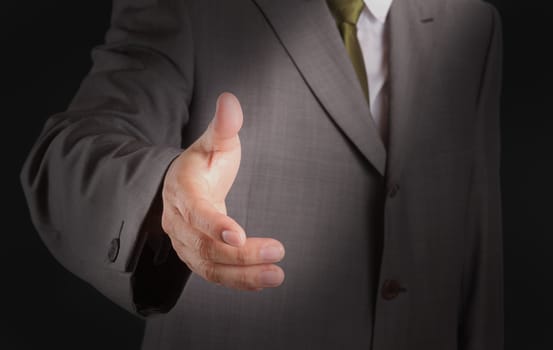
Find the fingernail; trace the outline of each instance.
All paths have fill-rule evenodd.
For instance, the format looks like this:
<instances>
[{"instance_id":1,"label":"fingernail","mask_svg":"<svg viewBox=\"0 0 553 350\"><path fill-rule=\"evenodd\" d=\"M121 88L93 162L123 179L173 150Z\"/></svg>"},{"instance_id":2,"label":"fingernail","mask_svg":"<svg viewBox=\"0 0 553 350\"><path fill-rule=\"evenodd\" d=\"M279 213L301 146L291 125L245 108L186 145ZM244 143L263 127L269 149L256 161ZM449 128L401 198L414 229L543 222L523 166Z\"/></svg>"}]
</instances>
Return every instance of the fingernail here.
<instances>
[{"instance_id":1,"label":"fingernail","mask_svg":"<svg viewBox=\"0 0 553 350\"><path fill-rule=\"evenodd\" d=\"M281 284L283 280L281 272L269 270L268 271L264 271L260 274L259 278L262 285L265 286L269 287L273 286L277 286Z\"/></svg>"},{"instance_id":2,"label":"fingernail","mask_svg":"<svg viewBox=\"0 0 553 350\"><path fill-rule=\"evenodd\" d=\"M236 246L240 246L244 242L245 238L243 234L238 232L227 230L226 230L222 232L222 237L225 242L230 245Z\"/></svg>"},{"instance_id":3,"label":"fingernail","mask_svg":"<svg viewBox=\"0 0 553 350\"><path fill-rule=\"evenodd\" d=\"M281 260L284 252L281 246L269 246L261 249L259 253L262 260L266 262L275 262Z\"/></svg>"}]
</instances>

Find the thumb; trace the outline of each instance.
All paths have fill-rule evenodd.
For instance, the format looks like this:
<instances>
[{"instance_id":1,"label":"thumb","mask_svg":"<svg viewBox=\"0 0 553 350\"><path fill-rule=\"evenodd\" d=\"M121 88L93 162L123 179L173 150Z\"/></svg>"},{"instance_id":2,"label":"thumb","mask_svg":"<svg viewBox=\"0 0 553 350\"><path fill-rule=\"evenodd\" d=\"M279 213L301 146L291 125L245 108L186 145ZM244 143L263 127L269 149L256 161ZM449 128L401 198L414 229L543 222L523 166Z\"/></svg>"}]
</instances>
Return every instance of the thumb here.
<instances>
[{"instance_id":1,"label":"thumb","mask_svg":"<svg viewBox=\"0 0 553 350\"><path fill-rule=\"evenodd\" d=\"M217 100L215 115L208 127L202 141L205 151L224 151L231 150L239 145L238 133L243 123L243 113L238 99L231 93L225 92L220 95Z\"/></svg>"}]
</instances>

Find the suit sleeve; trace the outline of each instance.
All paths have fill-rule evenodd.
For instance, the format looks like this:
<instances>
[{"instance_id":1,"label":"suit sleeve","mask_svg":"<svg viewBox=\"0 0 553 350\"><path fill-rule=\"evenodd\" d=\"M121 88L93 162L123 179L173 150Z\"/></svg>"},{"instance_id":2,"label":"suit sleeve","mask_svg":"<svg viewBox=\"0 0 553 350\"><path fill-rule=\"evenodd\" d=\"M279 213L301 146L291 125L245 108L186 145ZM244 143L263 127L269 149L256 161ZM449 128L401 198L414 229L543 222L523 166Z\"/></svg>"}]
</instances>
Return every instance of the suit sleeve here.
<instances>
[{"instance_id":1,"label":"suit sleeve","mask_svg":"<svg viewBox=\"0 0 553 350\"><path fill-rule=\"evenodd\" d=\"M116 0L113 5L111 25L104 44L92 51L93 65L67 110L49 118L26 160L21 173L21 180L33 222L47 248L62 265L127 310L143 315L166 311L174 305L190 272L174 255L162 230L159 218L161 211L160 190L166 169L172 160L181 153L181 133L189 118L188 110L193 88L193 57L190 27L184 1ZM162 250L166 251L164 259L156 259Z\"/></svg>"},{"instance_id":2,"label":"suit sleeve","mask_svg":"<svg viewBox=\"0 0 553 350\"><path fill-rule=\"evenodd\" d=\"M500 18L494 7L486 6L491 12L491 25L489 44L481 81L480 93L478 99L477 149L478 153L474 169L470 214L468 222L466 253L462 293L463 297L460 326L460 350L503 350L504 342L503 268L502 223L500 183L500 99L502 67L502 38Z\"/></svg>"}]
</instances>

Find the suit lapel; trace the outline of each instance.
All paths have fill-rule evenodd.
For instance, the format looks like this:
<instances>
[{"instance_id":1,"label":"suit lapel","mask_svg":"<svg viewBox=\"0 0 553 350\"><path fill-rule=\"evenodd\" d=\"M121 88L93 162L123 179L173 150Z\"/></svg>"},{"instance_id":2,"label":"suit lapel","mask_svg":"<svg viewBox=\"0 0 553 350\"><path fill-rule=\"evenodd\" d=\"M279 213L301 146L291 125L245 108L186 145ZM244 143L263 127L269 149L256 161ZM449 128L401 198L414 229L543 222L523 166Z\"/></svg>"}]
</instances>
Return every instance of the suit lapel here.
<instances>
[{"instance_id":1,"label":"suit lapel","mask_svg":"<svg viewBox=\"0 0 553 350\"><path fill-rule=\"evenodd\" d=\"M338 127L368 160L380 174L384 176L386 165L386 151L375 122L371 116L369 108L334 21L324 1L288 0L254 0L265 16L305 80L327 113Z\"/></svg>"},{"instance_id":2,"label":"suit lapel","mask_svg":"<svg viewBox=\"0 0 553 350\"><path fill-rule=\"evenodd\" d=\"M390 120L389 129L388 156L386 170L387 181L389 185L399 180L403 163L408 153L413 136L419 132L417 118L420 118L428 97L424 92L432 67L433 40L440 7L445 2L440 0L394 0L388 17L389 33L389 91L390 95L389 116Z\"/></svg>"}]
</instances>

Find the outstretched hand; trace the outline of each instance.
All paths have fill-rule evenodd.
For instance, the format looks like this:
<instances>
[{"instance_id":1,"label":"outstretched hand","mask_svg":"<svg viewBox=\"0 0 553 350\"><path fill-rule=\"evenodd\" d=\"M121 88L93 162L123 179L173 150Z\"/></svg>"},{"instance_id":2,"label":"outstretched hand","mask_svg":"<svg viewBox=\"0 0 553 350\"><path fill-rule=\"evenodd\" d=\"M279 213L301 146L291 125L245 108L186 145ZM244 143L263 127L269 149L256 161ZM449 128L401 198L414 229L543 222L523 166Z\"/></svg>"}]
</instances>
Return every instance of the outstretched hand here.
<instances>
[{"instance_id":1,"label":"outstretched hand","mask_svg":"<svg viewBox=\"0 0 553 350\"><path fill-rule=\"evenodd\" d=\"M227 215L225 199L236 177L240 165L241 147L238 134L243 122L242 110L238 99L230 93L223 93L218 97L215 115L204 133L171 164L166 174L162 190L163 204L162 227L170 237L173 247L181 260L194 272L209 281L236 289L253 290L279 286L283 282L284 276L282 269L274 264L284 258L284 247L279 241L269 238L247 238L243 229L237 222Z\"/></svg>"}]
</instances>

